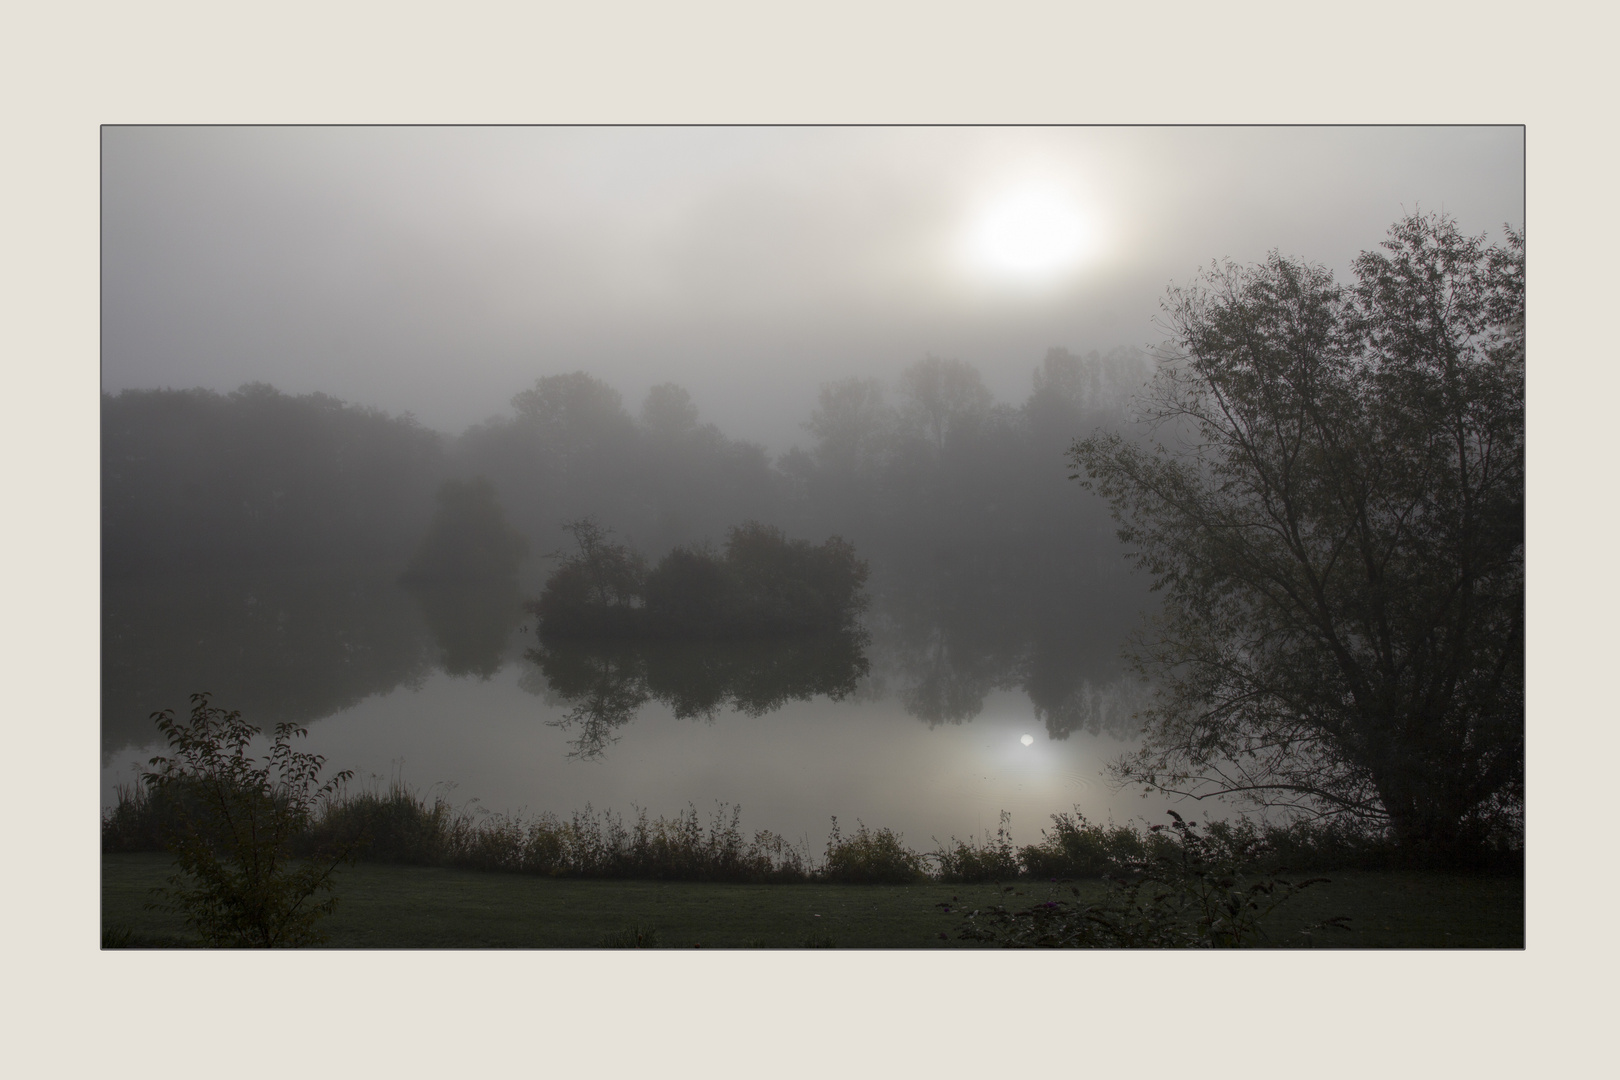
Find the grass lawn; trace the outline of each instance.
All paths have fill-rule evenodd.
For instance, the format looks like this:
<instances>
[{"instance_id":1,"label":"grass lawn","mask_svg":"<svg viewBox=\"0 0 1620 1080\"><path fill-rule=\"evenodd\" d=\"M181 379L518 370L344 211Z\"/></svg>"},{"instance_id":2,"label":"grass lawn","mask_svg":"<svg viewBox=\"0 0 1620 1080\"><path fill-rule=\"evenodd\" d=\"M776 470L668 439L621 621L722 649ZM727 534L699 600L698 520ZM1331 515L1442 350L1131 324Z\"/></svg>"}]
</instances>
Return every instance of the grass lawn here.
<instances>
[{"instance_id":1,"label":"grass lawn","mask_svg":"<svg viewBox=\"0 0 1620 1080\"><path fill-rule=\"evenodd\" d=\"M341 870L338 911L323 923L336 948L594 948L634 927L655 931L657 946L682 948L982 948L955 939L960 916L941 912L938 903L972 907L1001 901L1019 907L1044 899L1060 887L1047 882L1018 882L1011 893L993 885L764 885L575 880L444 869L362 864ZM1302 945L1297 928L1336 914L1351 916L1351 931L1317 936L1318 948L1519 948L1523 946L1523 880L1435 873L1346 871L1322 875L1333 880L1308 890L1273 916L1270 932L1276 945ZM157 853L102 856L102 929L126 936L133 947L184 946L188 936L179 918L143 908L170 871L168 857ZM1079 888L1101 892L1100 883L1081 882Z\"/></svg>"}]
</instances>

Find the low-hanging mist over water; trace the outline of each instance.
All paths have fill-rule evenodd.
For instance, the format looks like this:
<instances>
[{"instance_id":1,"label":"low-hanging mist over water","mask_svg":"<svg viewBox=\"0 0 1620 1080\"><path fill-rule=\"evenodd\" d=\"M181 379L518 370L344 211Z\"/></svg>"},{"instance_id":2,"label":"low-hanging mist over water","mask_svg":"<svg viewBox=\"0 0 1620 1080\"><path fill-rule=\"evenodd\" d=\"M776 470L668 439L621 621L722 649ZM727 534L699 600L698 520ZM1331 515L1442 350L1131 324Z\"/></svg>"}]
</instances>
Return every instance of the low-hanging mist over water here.
<instances>
[{"instance_id":1,"label":"low-hanging mist over water","mask_svg":"<svg viewBox=\"0 0 1620 1080\"><path fill-rule=\"evenodd\" d=\"M446 782L495 806L569 810L568 798L602 805L738 801L782 832L814 832L834 812L965 829L961 812L1040 807L1101 809L1100 744L1129 738L1134 684L1119 665L1119 640L1149 600L1143 584L1125 571L1103 507L1070 484L1060 456L1069 430L1109 419L1146 362L1133 350L1080 358L1055 349L1042 360L1026 402L996 405L969 365L927 358L908 369L896 390L859 378L829 385L807 423L815 442L776 459L703 423L679 387L657 387L634 415L611 388L583 372L544 377L515 397L512 414L447 440L404 420L318 396L292 397L261 385L233 393L127 391L104 402L105 501L103 732L107 795L152 753L149 714L203 688L265 725L285 721L313 724L312 745L363 774L400 775L421 786ZM534 600L573 549L582 521L605 543L657 558L672 550L711 551L748 533L742 522L822 545L835 535L864 567L857 620L778 639L753 635L603 642L542 639ZM786 821L786 790L824 791L821 810L802 792ZM762 761L762 730L781 748L770 767ZM677 734L686 750L645 755ZM891 778L873 787L862 778L875 766ZM1040 733L1039 751L1016 741Z\"/></svg>"},{"instance_id":2,"label":"low-hanging mist over water","mask_svg":"<svg viewBox=\"0 0 1620 1080\"><path fill-rule=\"evenodd\" d=\"M1106 504L1071 480L1070 444L1099 430L1147 441L1183 435L1134 424L1132 400L1154 373L1159 297L1215 258L1256 261L1275 248L1341 272L1407 210L1443 210L1471 235L1523 227L1520 128L1076 129L106 128L103 145L102 758L104 803L154 751L150 715L204 689L260 727L297 721L334 768L439 785L500 811L743 806L745 824L820 843L830 816L900 829L916 842L991 829L1006 809L1023 840L1061 810L1124 818L1161 805L1109 787L1103 766L1132 746L1145 693L1120 653L1157 604L1146 577L1130 572ZM578 550L585 521L649 575L676 551L691 575L718 574L739 535L846 544L867 569L859 618L788 636L683 632L606 641L544 637L536 600ZM651 585L625 607L661 603Z\"/></svg>"}]
</instances>

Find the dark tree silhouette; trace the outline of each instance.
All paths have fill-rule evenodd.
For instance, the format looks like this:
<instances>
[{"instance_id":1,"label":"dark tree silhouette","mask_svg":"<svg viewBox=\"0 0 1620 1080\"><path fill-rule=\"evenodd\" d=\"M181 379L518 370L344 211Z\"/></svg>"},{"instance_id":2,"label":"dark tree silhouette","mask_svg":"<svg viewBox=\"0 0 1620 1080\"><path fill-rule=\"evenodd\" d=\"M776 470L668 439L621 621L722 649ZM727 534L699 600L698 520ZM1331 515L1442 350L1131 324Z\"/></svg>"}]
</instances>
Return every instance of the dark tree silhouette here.
<instances>
[{"instance_id":1,"label":"dark tree silhouette","mask_svg":"<svg viewBox=\"0 0 1620 1080\"><path fill-rule=\"evenodd\" d=\"M1110 500L1124 540L1163 590L1164 614L1139 643L1138 661L1159 682L1142 751L1119 765L1124 779L1192 795L1233 794L1316 813L1348 815L1387 827L1408 851L1448 857L1466 852L1494 830L1516 828L1523 784L1524 472L1524 269L1522 235L1509 232L1503 248L1464 236L1444 217L1414 216L1392 227L1383 251L1360 256L1352 288L1336 284L1328 271L1277 256L1254 268L1220 267L1189 288L1173 290L1165 304L1175 339L1143 408L1172 444L1144 447L1113 434L1076 443L1072 456L1090 486Z\"/></svg>"},{"instance_id":2,"label":"dark tree silhouette","mask_svg":"<svg viewBox=\"0 0 1620 1080\"><path fill-rule=\"evenodd\" d=\"M540 597L525 606L539 618L541 634L552 636L592 637L629 635L639 631L646 569L642 556L610 538L611 532L588 518L563 526L576 539L577 551L571 554L556 553L562 562L549 578Z\"/></svg>"},{"instance_id":3,"label":"dark tree silhouette","mask_svg":"<svg viewBox=\"0 0 1620 1080\"><path fill-rule=\"evenodd\" d=\"M551 637L692 637L848 631L867 602L863 588L869 570L850 545L835 536L819 545L787 539L780 529L751 521L731 529L722 557L700 548L676 548L649 572L640 554L608 539L609 532L588 520L566 526L575 536L579 551L564 558L539 597L527 606L540 617L540 634Z\"/></svg>"}]
</instances>

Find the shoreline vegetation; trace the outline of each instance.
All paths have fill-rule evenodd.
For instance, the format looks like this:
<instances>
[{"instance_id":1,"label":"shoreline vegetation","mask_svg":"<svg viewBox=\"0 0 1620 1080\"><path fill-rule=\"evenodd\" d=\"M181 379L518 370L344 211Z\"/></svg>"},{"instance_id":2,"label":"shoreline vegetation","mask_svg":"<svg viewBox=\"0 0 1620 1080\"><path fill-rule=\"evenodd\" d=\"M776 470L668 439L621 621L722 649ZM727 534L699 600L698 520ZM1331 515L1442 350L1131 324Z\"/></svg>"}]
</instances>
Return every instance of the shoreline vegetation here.
<instances>
[{"instance_id":1,"label":"shoreline vegetation","mask_svg":"<svg viewBox=\"0 0 1620 1080\"><path fill-rule=\"evenodd\" d=\"M1408 867L1391 844L1322 826L1260 827L1247 820L1159 828L1093 823L1074 813L1055 814L1038 843L1016 844L1007 814L994 834L917 850L891 829L833 825L820 855L768 832L743 833L740 807L718 804L706 825L693 805L671 818L586 809L567 817L501 815L374 778L327 801L292 847L293 857L353 842L356 861L335 876L335 909L322 921L321 943L341 948L962 948L1007 946L1377 948L1523 948L1522 852L1468 872ZM103 948L185 948L203 945L173 913L152 907L152 896L176 869L163 849L173 813L152 792L126 786L102 820Z\"/></svg>"},{"instance_id":2,"label":"shoreline vegetation","mask_svg":"<svg viewBox=\"0 0 1620 1080\"><path fill-rule=\"evenodd\" d=\"M764 829L748 836L741 827L741 806L718 803L705 826L693 804L672 817L652 817L642 808L632 818L588 806L564 818L548 812L529 817L491 812L471 801L458 807L441 793L422 793L397 780L342 791L325 801L293 845L295 853L348 845L359 862L489 871L565 878L774 884L813 883L865 884L972 883L1102 877L1127 873L1145 861L1173 854L1179 843L1169 829L1090 821L1076 811L1054 814L1037 843L1016 844L1007 813L995 833L963 840L953 836L924 852L909 846L898 831L860 823L850 832L834 816L823 853ZM1202 823L1202 838L1217 858L1262 873L1344 870L1422 870L1386 838L1366 836L1331 824L1260 825L1247 818ZM164 851L178 811L161 796L136 785L121 785L100 826L103 855ZM1497 852L1465 870L1512 875L1522 872L1522 848Z\"/></svg>"},{"instance_id":3,"label":"shoreline vegetation","mask_svg":"<svg viewBox=\"0 0 1620 1080\"><path fill-rule=\"evenodd\" d=\"M1297 897L1330 881L1311 872L1330 867L1386 867L1410 853L1390 837L1351 832L1330 823L1189 822L1172 810L1170 826L1098 825L1077 812L1055 814L1038 843L1017 845L1004 811L996 833L915 850L892 828L869 829L859 818L851 834L834 817L823 855L764 829L746 837L739 805L717 804L706 828L693 804L672 818L585 809L568 817L498 814L411 789L402 779L352 788L346 769L319 784L324 758L292 747L304 730L281 723L262 766L244 752L259 730L199 692L185 722L168 710L153 717L171 748L102 815L103 947L314 946L332 941L324 922L340 907L338 868L358 863L428 873L482 871L485 878L660 884L687 890L808 886L805 899L839 888L983 888L994 881L996 891L975 901L937 899L927 921L950 917L938 938L1003 947L1186 948L1303 945L1349 930L1350 913L1319 910L1301 926ZM1492 928L1483 941L1494 948L1522 943L1522 896L1515 919L1509 893L1522 886L1522 865L1516 878L1488 891ZM188 933L173 934L173 923L133 915L132 878L147 878L164 864L170 872L162 884L148 883L145 910L179 918ZM603 936L597 947L656 947L658 928L638 921ZM435 942L490 946L490 939L457 937L481 921L474 908L446 915L461 928ZM727 900L710 909L718 927L759 920ZM923 914L903 895L897 915L909 939ZM391 930L362 919L356 926L370 944L388 944ZM806 937L800 947L836 947L837 940L823 932ZM1494 869L1507 870L1523 853L1509 850ZM530 926L521 942L543 945Z\"/></svg>"}]
</instances>

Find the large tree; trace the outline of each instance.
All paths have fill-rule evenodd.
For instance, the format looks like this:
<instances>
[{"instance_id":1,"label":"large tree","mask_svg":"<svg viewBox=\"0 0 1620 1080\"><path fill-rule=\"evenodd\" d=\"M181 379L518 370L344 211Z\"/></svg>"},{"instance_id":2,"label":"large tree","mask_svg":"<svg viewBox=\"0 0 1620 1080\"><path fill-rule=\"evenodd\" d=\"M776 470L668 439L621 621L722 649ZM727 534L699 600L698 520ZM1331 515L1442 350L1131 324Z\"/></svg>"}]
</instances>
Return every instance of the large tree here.
<instances>
[{"instance_id":1,"label":"large tree","mask_svg":"<svg viewBox=\"0 0 1620 1080\"><path fill-rule=\"evenodd\" d=\"M1109 500L1127 546L1164 596L1163 610L1136 640L1135 659L1156 685L1141 749L1117 763L1122 780L1196 796L1239 796L1305 813L1348 816L1385 828L1409 851L1456 855L1522 821L1524 718L1524 235L1509 230L1502 247L1465 236L1444 216L1413 216L1393 226L1381 252L1363 253L1354 263L1354 285L1340 285L1327 270L1273 254L1262 266L1218 266L1164 302L1172 342L1141 405L1140 418L1155 426L1150 440L1098 434L1071 447L1077 478Z\"/></svg>"}]
</instances>

